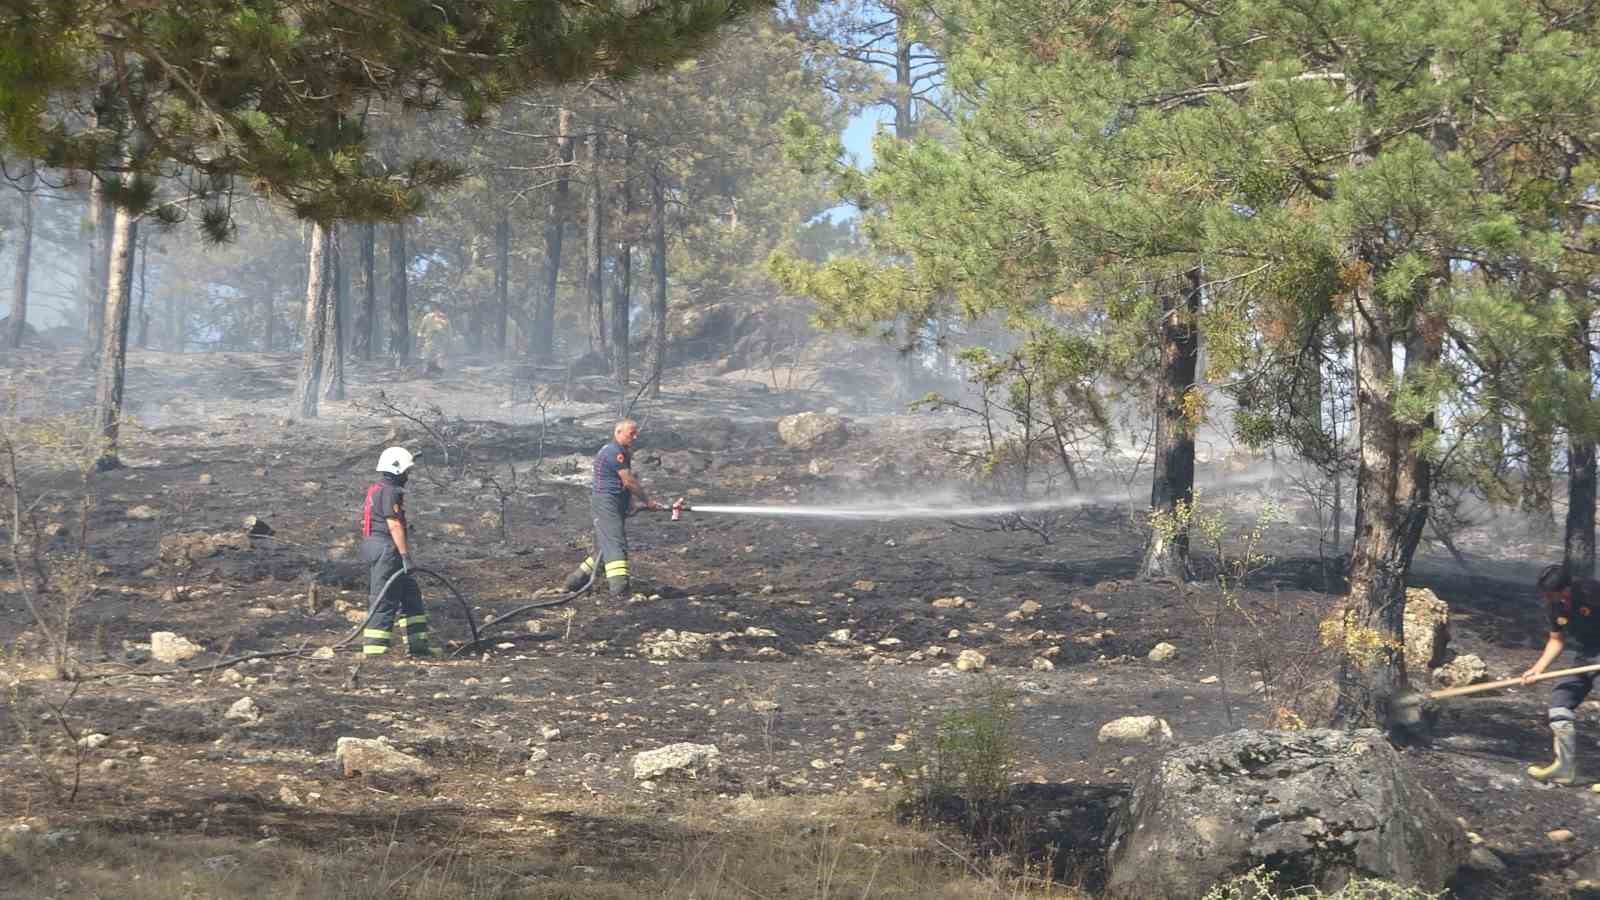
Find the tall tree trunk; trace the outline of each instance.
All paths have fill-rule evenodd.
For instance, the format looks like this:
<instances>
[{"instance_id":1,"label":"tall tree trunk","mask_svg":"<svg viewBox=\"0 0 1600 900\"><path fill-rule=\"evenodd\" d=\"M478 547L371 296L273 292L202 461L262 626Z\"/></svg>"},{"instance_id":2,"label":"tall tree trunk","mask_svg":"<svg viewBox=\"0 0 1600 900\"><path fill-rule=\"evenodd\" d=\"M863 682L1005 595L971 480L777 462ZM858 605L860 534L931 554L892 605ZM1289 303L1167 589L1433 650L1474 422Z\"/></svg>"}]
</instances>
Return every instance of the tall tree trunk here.
<instances>
[{"instance_id":1,"label":"tall tree trunk","mask_svg":"<svg viewBox=\"0 0 1600 900\"><path fill-rule=\"evenodd\" d=\"M13 298L10 314L10 330L4 342L11 348L20 348L23 343L27 326L31 253L34 225L34 191L36 184L35 171L31 163L19 185L22 195L19 212L20 237L14 271L15 276Z\"/></svg>"},{"instance_id":2,"label":"tall tree trunk","mask_svg":"<svg viewBox=\"0 0 1600 900\"><path fill-rule=\"evenodd\" d=\"M652 345L652 367L650 395L659 399L667 349L667 317L668 295L665 191L661 173L658 168L653 174L651 182L652 214L652 257L651 261L653 278L652 321L653 328Z\"/></svg>"},{"instance_id":3,"label":"tall tree trunk","mask_svg":"<svg viewBox=\"0 0 1600 900\"><path fill-rule=\"evenodd\" d=\"M1195 463L1194 427L1186 411L1186 401L1195 385L1199 347L1198 317L1201 299L1201 272L1197 267L1186 273L1181 284L1160 287L1163 313L1161 324L1161 373L1156 392L1156 426L1150 514L1156 521L1139 570L1144 578L1166 577L1185 580L1190 576L1188 527L1176 515L1180 505L1186 508L1192 505Z\"/></svg>"},{"instance_id":4,"label":"tall tree trunk","mask_svg":"<svg viewBox=\"0 0 1600 900\"><path fill-rule=\"evenodd\" d=\"M586 276L590 326L590 349L603 354L607 351L607 330L604 305L604 259L603 255L606 225L602 167L605 142L603 133L596 131L591 138L590 178L587 208L587 244L586 248L587 270Z\"/></svg>"},{"instance_id":5,"label":"tall tree trunk","mask_svg":"<svg viewBox=\"0 0 1600 900\"><path fill-rule=\"evenodd\" d=\"M148 265L149 231L141 232L138 247L138 279L139 291L138 328L136 346L141 349L147 349L150 317L148 298Z\"/></svg>"},{"instance_id":6,"label":"tall tree trunk","mask_svg":"<svg viewBox=\"0 0 1600 900\"><path fill-rule=\"evenodd\" d=\"M275 302L276 296L275 289L270 288L264 292L262 301L263 311L263 326L262 349L264 353L271 353L274 349L275 321Z\"/></svg>"},{"instance_id":7,"label":"tall tree trunk","mask_svg":"<svg viewBox=\"0 0 1600 900\"><path fill-rule=\"evenodd\" d=\"M168 299L166 303L168 346L172 352L181 353L185 351L186 339L184 323L185 315L181 298L181 292L173 291L168 294Z\"/></svg>"},{"instance_id":8,"label":"tall tree trunk","mask_svg":"<svg viewBox=\"0 0 1600 900\"><path fill-rule=\"evenodd\" d=\"M307 282L302 333L304 337L300 370L295 394L298 417L306 420L318 417L319 393L325 361L331 287L329 228L321 223L313 222L307 254Z\"/></svg>"},{"instance_id":9,"label":"tall tree trunk","mask_svg":"<svg viewBox=\"0 0 1600 900\"><path fill-rule=\"evenodd\" d=\"M630 132L625 137L625 149L621 193L621 203L625 224L618 252L618 288L612 304L612 329L613 371L624 399L626 399L630 370L630 328L632 280L632 244L629 237L634 211L634 199L630 177L634 138Z\"/></svg>"},{"instance_id":10,"label":"tall tree trunk","mask_svg":"<svg viewBox=\"0 0 1600 900\"><path fill-rule=\"evenodd\" d=\"M460 330L468 353L475 354L481 352L484 329L483 312L484 305L477 291L465 292L461 306L465 313L457 312L451 322ZM463 272L474 273L486 263L486 238L482 235L475 234L463 245L458 241L456 245L457 256L466 260L461 268ZM443 313L442 307L436 305L435 310Z\"/></svg>"},{"instance_id":11,"label":"tall tree trunk","mask_svg":"<svg viewBox=\"0 0 1600 900\"><path fill-rule=\"evenodd\" d=\"M555 189L547 208L545 228L545 268L541 295L538 299L531 332L528 336L528 351L536 360L548 360L553 351L553 325L566 219L570 213L570 165L574 159L575 149L571 133L571 111L561 107L557 117L557 149L561 167L557 169Z\"/></svg>"},{"instance_id":12,"label":"tall tree trunk","mask_svg":"<svg viewBox=\"0 0 1600 900\"><path fill-rule=\"evenodd\" d=\"M326 266L331 274L333 299L326 320L325 348L326 362L321 384L323 399L334 401L346 400L345 357L345 326L349 292L348 268L344 255L346 230L335 225L329 226Z\"/></svg>"},{"instance_id":13,"label":"tall tree trunk","mask_svg":"<svg viewBox=\"0 0 1600 900\"><path fill-rule=\"evenodd\" d=\"M361 301L355 308L351 349L352 355L363 360L370 360L372 356L372 336L377 295L375 257L376 225L369 223L359 225L360 264L363 280L363 292Z\"/></svg>"},{"instance_id":14,"label":"tall tree trunk","mask_svg":"<svg viewBox=\"0 0 1600 900\"><path fill-rule=\"evenodd\" d=\"M390 268L389 284L390 300L389 351L399 362L409 361L412 350L407 293L408 263L408 254L405 222L396 222L390 226L389 258Z\"/></svg>"},{"instance_id":15,"label":"tall tree trunk","mask_svg":"<svg viewBox=\"0 0 1600 900\"><path fill-rule=\"evenodd\" d=\"M908 142L913 136L915 124L913 119L912 76L911 58L913 42L908 35L907 24L903 17L897 16L895 39L895 134L897 139Z\"/></svg>"},{"instance_id":16,"label":"tall tree trunk","mask_svg":"<svg viewBox=\"0 0 1600 900\"><path fill-rule=\"evenodd\" d=\"M496 352L503 358L506 354L509 313L510 233L509 208L503 208L496 224L496 262L495 283L496 301L494 310L493 341Z\"/></svg>"},{"instance_id":17,"label":"tall tree trunk","mask_svg":"<svg viewBox=\"0 0 1600 900\"><path fill-rule=\"evenodd\" d=\"M1596 493L1597 471L1595 437L1586 427L1569 426L1568 463L1569 474L1568 505L1565 527L1564 558L1568 571L1575 577L1591 578L1595 571ZM1575 319L1567 346L1567 365L1572 374L1585 388L1585 398L1593 395L1593 369L1589 344L1589 316L1587 311Z\"/></svg>"},{"instance_id":18,"label":"tall tree trunk","mask_svg":"<svg viewBox=\"0 0 1600 900\"><path fill-rule=\"evenodd\" d=\"M82 367L93 370L98 368L103 356L108 274L108 256L110 252L115 213L107 200L102 182L96 177L91 187L88 212L90 232L87 291L87 332Z\"/></svg>"},{"instance_id":19,"label":"tall tree trunk","mask_svg":"<svg viewBox=\"0 0 1600 900\"><path fill-rule=\"evenodd\" d=\"M1336 719L1351 726L1382 726L1391 722L1391 702L1407 683L1402 637L1406 577L1429 514L1431 495L1431 464L1419 451L1418 442L1433 423L1433 415L1413 426L1396 420L1394 352L1397 333L1409 334L1405 347L1406 369L1436 366L1442 352L1443 323L1425 312L1425 297L1417 302L1410 322L1396 323L1374 289L1383 272L1383 258L1377 250L1364 246L1360 257L1368 271L1354 289L1357 356L1356 405L1359 411L1358 530L1353 538L1346 625L1356 633L1347 633ZM1442 266L1436 277L1448 277Z\"/></svg>"},{"instance_id":20,"label":"tall tree trunk","mask_svg":"<svg viewBox=\"0 0 1600 900\"><path fill-rule=\"evenodd\" d=\"M120 467L118 443L122 414L133 275L133 257L137 234L137 217L121 206L113 212L104 309L97 389L97 423L101 439L100 453L95 468L104 471Z\"/></svg>"}]
</instances>

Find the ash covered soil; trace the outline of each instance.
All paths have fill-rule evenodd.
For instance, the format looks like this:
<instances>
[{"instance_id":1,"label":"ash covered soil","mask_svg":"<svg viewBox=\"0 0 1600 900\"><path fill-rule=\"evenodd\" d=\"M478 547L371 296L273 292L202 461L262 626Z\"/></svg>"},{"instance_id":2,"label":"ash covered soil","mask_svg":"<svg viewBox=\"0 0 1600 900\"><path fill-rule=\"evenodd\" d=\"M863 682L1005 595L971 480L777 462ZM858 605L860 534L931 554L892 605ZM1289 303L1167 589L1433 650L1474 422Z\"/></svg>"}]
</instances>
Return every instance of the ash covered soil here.
<instances>
[{"instance_id":1,"label":"ash covered soil","mask_svg":"<svg viewBox=\"0 0 1600 900\"><path fill-rule=\"evenodd\" d=\"M352 365L349 403L328 403L314 423L285 420L296 360L284 355L134 353L130 356L124 469L92 476L87 525L94 591L73 622L78 669L90 674L63 709L75 733L108 738L86 755L77 802L56 805L39 767L40 751L57 769L71 756L51 723L20 721L15 691L0 709L0 821L46 828L93 823L132 833L261 836L317 847L395 827L515 860L528 843L589 848L591 865L625 869L672 836L671 812L691 797L893 794L940 711L971 703L998 685L1013 692L1021 753L1013 778L1050 802L1116 795L1161 753L1161 746L1100 744L1099 726L1122 716L1161 716L1181 742L1282 721L1279 708L1325 687L1330 665L1316 650L1316 626L1338 590L1293 488L1281 479L1230 489L1220 462L1201 463L1206 498L1232 510L1241 529L1268 499L1288 509L1263 548L1275 558L1237 594L1253 626L1230 614L1215 628L1216 587L1134 581L1148 474L1123 484L1099 479L1105 502L1063 514L1046 544L1032 533L973 530L938 521L839 522L805 519L643 515L630 522L635 597L597 595L515 617L477 653L446 661L362 660L355 643L318 659L310 651L346 636L365 613L365 570L352 559L360 500L380 449L404 442L424 458L409 490L416 562L450 578L483 622L553 589L588 550L587 460L607 437L617 402L532 404L515 368L483 365L396 383L394 370ZM684 377L634 411L644 426L634 465L656 497L709 503L820 504L918 492L951 481L950 458L934 445L963 423L938 416L881 415L829 391L780 391L740 378ZM1540 788L1522 774L1525 764L1548 759L1542 686L1448 705L1430 740L1404 749L1406 763L1509 867L1463 879L1459 896L1567 896L1574 863L1600 839L1600 793ZM1522 671L1543 643L1541 613L1527 584L1555 546L1484 531L1461 536L1472 570L1425 546L1412 579L1451 604L1455 648L1482 656L1492 678ZM44 642L5 568L0 596L4 670L36 699L64 702L74 687L48 678ZM82 406L93 387L64 354L13 357L10 375L44 387L23 403L36 414ZM432 765L427 779L344 778L333 757L338 737L383 738ZM715 744L723 767L711 780L637 782L630 767L634 754L680 741ZM171 630L205 649L186 668L245 653L303 647L306 653L200 673L151 677L150 634ZM783 414L831 407L851 418L851 439L842 449L807 452L782 446L774 422ZM57 552L75 548L83 484L74 471L35 477ZM453 473L422 426L373 408L380 387L432 426L425 404L437 403L456 424L449 441L471 464ZM596 797L656 805L663 830L643 831L583 813ZM423 584L439 635L461 642L466 622L437 583ZM273 534L201 547L193 535L239 534L252 514ZM983 654L982 672L957 670L963 650ZM257 707L252 718L226 714L245 696ZM1147 656L1162 641L1178 649L1165 663ZM1600 772L1600 748L1589 733L1583 750Z\"/></svg>"}]
</instances>

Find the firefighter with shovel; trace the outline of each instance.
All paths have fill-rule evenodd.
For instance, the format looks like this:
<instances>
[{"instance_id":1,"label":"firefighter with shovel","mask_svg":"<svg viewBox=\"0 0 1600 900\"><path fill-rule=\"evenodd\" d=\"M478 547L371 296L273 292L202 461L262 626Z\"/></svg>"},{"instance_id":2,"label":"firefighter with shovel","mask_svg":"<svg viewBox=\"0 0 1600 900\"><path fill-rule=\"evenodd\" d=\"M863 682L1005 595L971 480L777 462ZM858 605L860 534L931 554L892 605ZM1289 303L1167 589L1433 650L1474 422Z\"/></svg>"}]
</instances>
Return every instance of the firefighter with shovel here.
<instances>
[{"instance_id":1,"label":"firefighter with shovel","mask_svg":"<svg viewBox=\"0 0 1600 900\"><path fill-rule=\"evenodd\" d=\"M1525 685L1537 679L1570 645L1576 655L1574 666L1585 667L1600 663L1600 583L1590 579L1573 579L1564 565L1552 565L1543 570L1538 579L1538 588L1546 604L1550 631L1541 657L1518 679ZM1548 765L1527 767L1530 777L1543 782L1571 785L1577 780L1576 710L1592 691L1597 671L1568 674L1556 681L1552 689L1548 715L1553 738L1554 760Z\"/></svg>"},{"instance_id":2,"label":"firefighter with shovel","mask_svg":"<svg viewBox=\"0 0 1600 900\"><path fill-rule=\"evenodd\" d=\"M1521 676L1422 693L1408 692L1396 697L1391 708L1391 724L1404 730L1423 721L1424 704L1433 701L1466 696L1547 680L1555 680L1547 713L1553 740L1553 762L1526 768L1529 776L1541 782L1566 785L1577 783L1576 710L1589 695L1600 672L1600 582L1590 579L1573 579L1564 565L1551 565L1542 571L1536 584L1547 609L1550 633L1540 658ZM1570 648L1575 652L1574 666L1552 671L1548 668ZM1600 794L1600 783L1592 789Z\"/></svg>"}]
</instances>

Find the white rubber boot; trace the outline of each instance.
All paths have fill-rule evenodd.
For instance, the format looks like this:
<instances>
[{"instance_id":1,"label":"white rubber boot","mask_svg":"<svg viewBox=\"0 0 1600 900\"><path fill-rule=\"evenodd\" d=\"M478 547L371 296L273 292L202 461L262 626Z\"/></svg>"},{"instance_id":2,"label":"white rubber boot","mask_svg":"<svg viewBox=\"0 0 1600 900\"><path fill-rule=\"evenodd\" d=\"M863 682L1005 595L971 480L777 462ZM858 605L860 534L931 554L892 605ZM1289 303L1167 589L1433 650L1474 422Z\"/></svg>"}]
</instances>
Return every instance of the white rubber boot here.
<instances>
[{"instance_id":1,"label":"white rubber boot","mask_svg":"<svg viewBox=\"0 0 1600 900\"><path fill-rule=\"evenodd\" d=\"M1542 782L1567 785L1577 782L1578 774L1576 760L1576 732L1572 721L1552 722L1550 726L1553 737L1553 750L1555 758L1548 766L1530 766L1526 769L1530 777Z\"/></svg>"}]
</instances>

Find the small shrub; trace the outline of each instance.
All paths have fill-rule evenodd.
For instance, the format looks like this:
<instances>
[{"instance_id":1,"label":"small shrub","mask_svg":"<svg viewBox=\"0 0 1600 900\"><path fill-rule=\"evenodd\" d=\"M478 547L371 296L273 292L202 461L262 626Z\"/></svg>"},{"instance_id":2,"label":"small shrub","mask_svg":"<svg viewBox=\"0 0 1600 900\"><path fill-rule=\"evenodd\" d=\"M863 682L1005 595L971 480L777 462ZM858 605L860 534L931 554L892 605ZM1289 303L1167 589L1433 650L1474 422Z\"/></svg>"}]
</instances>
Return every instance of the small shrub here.
<instances>
[{"instance_id":1,"label":"small shrub","mask_svg":"<svg viewBox=\"0 0 1600 900\"><path fill-rule=\"evenodd\" d=\"M1285 888L1278 885L1274 876L1262 866L1249 872L1213 886L1201 900L1441 900L1446 892L1434 893L1377 879L1355 878L1338 890L1330 893L1311 886L1295 888Z\"/></svg>"},{"instance_id":2,"label":"small shrub","mask_svg":"<svg viewBox=\"0 0 1600 900\"><path fill-rule=\"evenodd\" d=\"M970 705L944 713L933 725L925 746L919 748L920 764L916 778L906 778L912 788L908 803L913 817L928 819L949 818L951 811L970 821L988 819L1007 794L1018 754L1013 692L998 682L988 682Z\"/></svg>"}]
</instances>

